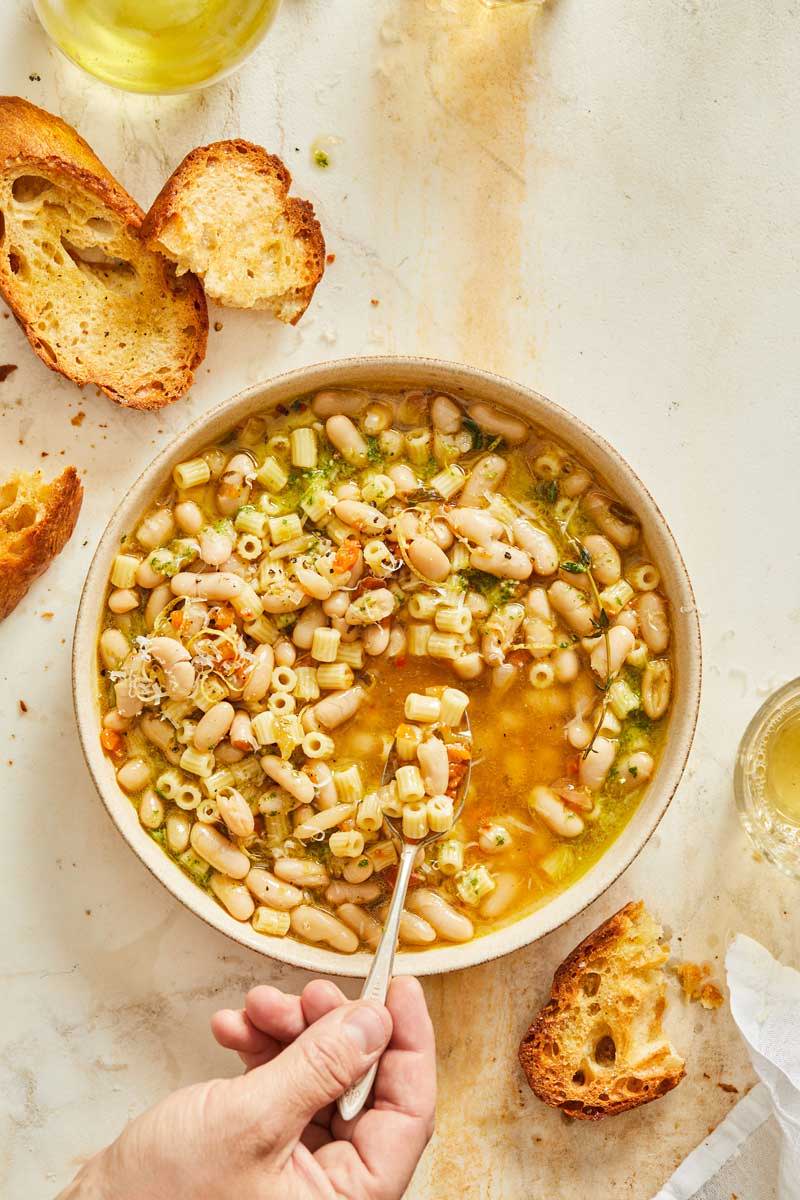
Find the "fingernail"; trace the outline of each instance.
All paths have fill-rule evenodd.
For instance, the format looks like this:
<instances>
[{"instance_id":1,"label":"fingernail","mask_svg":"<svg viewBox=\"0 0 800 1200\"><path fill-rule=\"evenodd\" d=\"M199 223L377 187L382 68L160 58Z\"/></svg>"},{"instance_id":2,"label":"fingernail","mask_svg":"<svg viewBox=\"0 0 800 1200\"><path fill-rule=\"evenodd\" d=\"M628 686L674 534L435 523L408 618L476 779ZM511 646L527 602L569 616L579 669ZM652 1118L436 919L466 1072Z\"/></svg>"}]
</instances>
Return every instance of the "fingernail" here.
<instances>
[{"instance_id":1,"label":"fingernail","mask_svg":"<svg viewBox=\"0 0 800 1200\"><path fill-rule=\"evenodd\" d=\"M354 1041L363 1053L369 1054L381 1048L386 1042L386 1033L384 1024L375 1008L364 1005L352 1010L345 1018L342 1025L343 1033Z\"/></svg>"}]
</instances>

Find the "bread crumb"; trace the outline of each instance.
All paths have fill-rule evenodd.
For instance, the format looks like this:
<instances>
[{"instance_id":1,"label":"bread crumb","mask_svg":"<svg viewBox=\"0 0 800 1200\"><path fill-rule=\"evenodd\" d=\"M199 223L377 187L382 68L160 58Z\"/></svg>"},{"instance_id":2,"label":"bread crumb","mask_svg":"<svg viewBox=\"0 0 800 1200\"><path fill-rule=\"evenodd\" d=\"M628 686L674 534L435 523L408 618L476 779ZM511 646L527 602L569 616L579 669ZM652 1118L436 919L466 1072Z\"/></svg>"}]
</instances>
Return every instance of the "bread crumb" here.
<instances>
[{"instance_id":1,"label":"bread crumb","mask_svg":"<svg viewBox=\"0 0 800 1200\"><path fill-rule=\"evenodd\" d=\"M723 994L717 985L709 979L712 969L711 964L707 962L702 964L688 962L676 964L673 968L674 972L677 977L686 999L691 1002L699 1002L705 1008L710 1010L719 1008L724 1000Z\"/></svg>"},{"instance_id":2,"label":"bread crumb","mask_svg":"<svg viewBox=\"0 0 800 1200\"><path fill-rule=\"evenodd\" d=\"M738 1094L739 1090L735 1085L723 1082L719 1082L717 1085L719 1089L727 1093L732 1094Z\"/></svg>"},{"instance_id":3,"label":"bread crumb","mask_svg":"<svg viewBox=\"0 0 800 1200\"><path fill-rule=\"evenodd\" d=\"M16 364L4 364L0 366L0 382L5 381L8 377L11 374L18 369Z\"/></svg>"},{"instance_id":4,"label":"bread crumb","mask_svg":"<svg viewBox=\"0 0 800 1200\"><path fill-rule=\"evenodd\" d=\"M336 259L336 253L330 253L326 255L326 263L329 265L334 263Z\"/></svg>"},{"instance_id":5,"label":"bread crumb","mask_svg":"<svg viewBox=\"0 0 800 1200\"><path fill-rule=\"evenodd\" d=\"M723 994L717 985L711 982L703 984L699 999L702 1007L708 1010L714 1010L720 1008L724 1001Z\"/></svg>"},{"instance_id":6,"label":"bread crumb","mask_svg":"<svg viewBox=\"0 0 800 1200\"><path fill-rule=\"evenodd\" d=\"M41 619L50 620L54 618L54 613L50 611L47 611L40 614Z\"/></svg>"},{"instance_id":7,"label":"bread crumb","mask_svg":"<svg viewBox=\"0 0 800 1200\"><path fill-rule=\"evenodd\" d=\"M220 321L215 321L214 326L214 330L217 332L222 331L223 327L223 323Z\"/></svg>"},{"instance_id":8,"label":"bread crumb","mask_svg":"<svg viewBox=\"0 0 800 1200\"><path fill-rule=\"evenodd\" d=\"M376 298L372 298L370 301L371 306L376 307L380 304L380 300Z\"/></svg>"},{"instance_id":9,"label":"bread crumb","mask_svg":"<svg viewBox=\"0 0 800 1200\"><path fill-rule=\"evenodd\" d=\"M86 414L84 410L79 410L70 420L71 425L78 427L82 424L85 419Z\"/></svg>"},{"instance_id":10,"label":"bread crumb","mask_svg":"<svg viewBox=\"0 0 800 1200\"><path fill-rule=\"evenodd\" d=\"M29 712L28 706L24 700L20 699L18 702L20 711L23 715Z\"/></svg>"}]
</instances>

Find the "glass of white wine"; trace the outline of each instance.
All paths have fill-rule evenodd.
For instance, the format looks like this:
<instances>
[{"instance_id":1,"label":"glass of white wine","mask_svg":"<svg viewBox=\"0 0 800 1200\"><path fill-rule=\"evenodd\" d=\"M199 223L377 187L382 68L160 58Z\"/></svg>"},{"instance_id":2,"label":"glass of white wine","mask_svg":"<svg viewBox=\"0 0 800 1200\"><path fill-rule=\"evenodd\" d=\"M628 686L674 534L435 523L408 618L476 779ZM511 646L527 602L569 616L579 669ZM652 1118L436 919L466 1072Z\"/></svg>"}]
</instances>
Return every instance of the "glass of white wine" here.
<instances>
[{"instance_id":1,"label":"glass of white wine","mask_svg":"<svg viewBox=\"0 0 800 1200\"><path fill-rule=\"evenodd\" d=\"M280 0L34 0L35 9L45 30L64 54L79 66L112 86L136 92L169 93L190 91L211 84L233 71L255 48L266 33L279 7Z\"/></svg>"},{"instance_id":2,"label":"glass of white wine","mask_svg":"<svg viewBox=\"0 0 800 1200\"><path fill-rule=\"evenodd\" d=\"M740 743L734 777L734 791L742 823L757 849L787 874L800 878L800 678L786 685L769 698L751 720Z\"/></svg>"}]
</instances>

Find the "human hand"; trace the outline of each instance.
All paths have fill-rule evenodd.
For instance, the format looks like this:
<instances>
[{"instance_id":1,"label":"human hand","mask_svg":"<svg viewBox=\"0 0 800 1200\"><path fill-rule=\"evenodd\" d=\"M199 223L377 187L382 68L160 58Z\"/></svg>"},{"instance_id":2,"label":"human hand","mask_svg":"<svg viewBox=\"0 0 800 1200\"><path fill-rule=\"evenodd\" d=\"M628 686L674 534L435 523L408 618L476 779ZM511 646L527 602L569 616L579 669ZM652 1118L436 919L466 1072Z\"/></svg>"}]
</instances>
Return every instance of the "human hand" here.
<instances>
[{"instance_id":1,"label":"human hand","mask_svg":"<svg viewBox=\"0 0 800 1200\"><path fill-rule=\"evenodd\" d=\"M89 1162L60 1200L179 1200L228 1200L232 1194L243 1200L381 1200L398 1200L403 1194L432 1131L435 1100L435 1053L433 1032L420 985L414 978L393 980L385 1007L366 1001L348 1002L337 986L321 979L306 986L301 997L285 995L273 987L255 987L247 996L244 1010L217 1012L211 1024L219 1044L238 1051L247 1069L245 1076L194 1085L174 1093L135 1120L112 1145ZM352 1121L344 1123L335 1110L335 1100L365 1073L386 1047L375 1082L373 1105Z\"/></svg>"}]
</instances>

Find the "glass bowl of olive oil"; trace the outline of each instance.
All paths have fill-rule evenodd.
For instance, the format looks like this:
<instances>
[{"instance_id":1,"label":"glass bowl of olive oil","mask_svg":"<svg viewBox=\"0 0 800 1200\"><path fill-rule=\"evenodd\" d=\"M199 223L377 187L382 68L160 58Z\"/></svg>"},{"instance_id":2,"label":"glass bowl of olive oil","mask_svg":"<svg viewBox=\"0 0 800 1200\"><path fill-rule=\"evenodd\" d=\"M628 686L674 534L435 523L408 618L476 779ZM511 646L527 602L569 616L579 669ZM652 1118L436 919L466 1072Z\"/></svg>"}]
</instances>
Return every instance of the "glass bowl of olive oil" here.
<instances>
[{"instance_id":1,"label":"glass bowl of olive oil","mask_svg":"<svg viewBox=\"0 0 800 1200\"><path fill-rule=\"evenodd\" d=\"M744 828L759 851L787 874L800 878L800 678L786 685L769 698L750 721L739 747L734 778L735 797Z\"/></svg>"},{"instance_id":2,"label":"glass bowl of olive oil","mask_svg":"<svg viewBox=\"0 0 800 1200\"><path fill-rule=\"evenodd\" d=\"M69 59L106 83L129 91L164 94L191 91L218 81L238 67L265 35L279 7L280 0L34 0L34 6L45 31Z\"/></svg>"}]
</instances>

